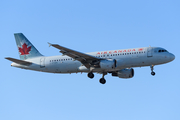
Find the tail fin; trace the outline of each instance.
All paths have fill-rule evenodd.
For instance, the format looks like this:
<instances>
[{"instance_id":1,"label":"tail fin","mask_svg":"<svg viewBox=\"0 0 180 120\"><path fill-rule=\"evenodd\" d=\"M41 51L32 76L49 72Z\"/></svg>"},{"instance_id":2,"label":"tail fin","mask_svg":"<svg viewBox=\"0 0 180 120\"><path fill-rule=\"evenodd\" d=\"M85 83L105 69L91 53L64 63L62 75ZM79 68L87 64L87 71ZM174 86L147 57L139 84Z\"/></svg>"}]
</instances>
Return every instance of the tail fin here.
<instances>
[{"instance_id":1,"label":"tail fin","mask_svg":"<svg viewBox=\"0 0 180 120\"><path fill-rule=\"evenodd\" d=\"M16 33L14 34L15 38L19 53L21 61L22 60L23 60L36 57L41 56L43 55L39 53L39 52L32 44L22 33Z\"/></svg>"}]
</instances>

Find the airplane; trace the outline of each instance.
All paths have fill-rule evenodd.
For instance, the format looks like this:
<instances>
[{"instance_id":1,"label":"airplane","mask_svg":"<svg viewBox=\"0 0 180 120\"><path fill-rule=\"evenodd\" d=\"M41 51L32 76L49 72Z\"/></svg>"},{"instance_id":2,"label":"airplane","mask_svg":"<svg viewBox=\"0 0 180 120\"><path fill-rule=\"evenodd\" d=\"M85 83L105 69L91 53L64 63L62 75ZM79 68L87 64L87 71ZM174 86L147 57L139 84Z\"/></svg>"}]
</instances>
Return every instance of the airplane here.
<instances>
[{"instance_id":1,"label":"airplane","mask_svg":"<svg viewBox=\"0 0 180 120\"><path fill-rule=\"evenodd\" d=\"M134 67L141 67L150 66L151 70L151 75L155 76L154 66L167 63L173 61L176 56L169 52L165 49L160 47L146 47L127 49L112 50L106 51L94 52L88 53L84 53L80 52L55 44L48 43L49 45L58 49L62 55L54 56L49 56L47 57L42 55L25 36L21 33L16 33L14 34L20 57L21 60L9 57L4 58L13 62L11 66L19 68L37 71L52 73L76 73L80 72L83 73L87 73L88 78L94 78L94 73L102 74L102 78L98 81L102 84L106 83L104 76L110 73L112 76L122 78L132 78L134 75Z\"/></svg>"}]
</instances>

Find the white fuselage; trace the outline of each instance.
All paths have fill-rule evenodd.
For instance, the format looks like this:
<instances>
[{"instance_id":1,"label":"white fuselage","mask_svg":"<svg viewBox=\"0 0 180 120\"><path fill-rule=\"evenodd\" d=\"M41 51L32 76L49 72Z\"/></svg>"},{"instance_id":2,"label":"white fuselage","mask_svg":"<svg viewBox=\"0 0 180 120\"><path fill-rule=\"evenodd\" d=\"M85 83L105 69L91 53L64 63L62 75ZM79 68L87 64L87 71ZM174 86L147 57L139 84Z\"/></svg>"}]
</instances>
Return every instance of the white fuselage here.
<instances>
[{"instance_id":1,"label":"white fuselage","mask_svg":"<svg viewBox=\"0 0 180 120\"><path fill-rule=\"evenodd\" d=\"M94 67L93 72L105 71L106 72L111 71L115 71L120 70L126 68L137 67L141 67L146 66L163 64L171 61L174 60L174 55L168 52L164 49L159 47L143 47L145 48L140 48L126 49L118 50L106 51L87 53L88 54L99 58L108 59L115 59L117 63L115 64L117 64L116 68L108 69L95 68ZM11 64L11 66L38 71L53 73L69 73L86 72L90 72L90 69L88 69L80 62L72 58L65 55L63 55L58 56L53 56L47 57L43 56L29 59L25 60L34 63L29 66L22 65L14 63ZM164 50L164 52L159 52L159 50Z\"/></svg>"}]
</instances>

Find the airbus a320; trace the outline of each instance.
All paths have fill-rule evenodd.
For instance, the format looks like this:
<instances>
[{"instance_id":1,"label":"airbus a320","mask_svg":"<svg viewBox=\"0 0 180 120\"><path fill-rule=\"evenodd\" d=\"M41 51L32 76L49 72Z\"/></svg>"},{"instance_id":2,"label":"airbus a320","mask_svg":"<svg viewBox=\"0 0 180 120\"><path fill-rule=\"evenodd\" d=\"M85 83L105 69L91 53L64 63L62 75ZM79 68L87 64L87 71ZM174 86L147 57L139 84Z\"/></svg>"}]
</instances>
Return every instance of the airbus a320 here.
<instances>
[{"instance_id":1,"label":"airbus a320","mask_svg":"<svg viewBox=\"0 0 180 120\"><path fill-rule=\"evenodd\" d=\"M151 75L155 76L154 67L156 65L158 65L167 63L172 61L176 58L175 57L172 53L168 52L166 49L159 47L145 47L128 49L124 49L105 51L86 53L79 52L59 45L57 44L53 44L49 43L49 45L58 49L62 55L55 56L51 56L47 57L42 55L25 36L21 33L18 33L14 34L18 50L20 57L20 59L10 58L12 57L8 57L4 58L7 59L13 62L11 66L20 68L25 69L38 71L52 73L76 73L81 72L87 73L88 78L94 78L94 73L98 73L102 74L102 79L101 77L99 81L102 85L106 83L104 76L108 74L108 73L112 75L113 76L121 78L132 78L134 75L134 71L133 67L139 67L150 66L151 70Z\"/></svg>"}]
</instances>

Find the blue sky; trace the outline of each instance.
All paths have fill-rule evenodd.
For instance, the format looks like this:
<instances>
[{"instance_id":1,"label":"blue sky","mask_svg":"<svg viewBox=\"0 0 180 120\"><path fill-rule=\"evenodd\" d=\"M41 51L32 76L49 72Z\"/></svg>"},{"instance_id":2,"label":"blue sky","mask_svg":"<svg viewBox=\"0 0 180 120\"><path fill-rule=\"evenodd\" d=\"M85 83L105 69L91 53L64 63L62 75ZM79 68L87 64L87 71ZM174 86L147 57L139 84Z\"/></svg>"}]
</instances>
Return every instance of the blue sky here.
<instances>
[{"instance_id":1,"label":"blue sky","mask_svg":"<svg viewBox=\"0 0 180 120\"><path fill-rule=\"evenodd\" d=\"M111 119L116 120L180 120L180 91L179 64L180 14L180 2L177 0L150 0L146 1L142 0L113 0L109 1L99 0L83 1L79 0L57 1L59 0L49 1L45 0L29 1L15 0L17 1L2 0L0 6L0 13L1 17L0 21L1 35L1 63L0 96L0 120L37 120L41 119L46 120L57 120L61 119L66 120L107 120ZM85 73L81 74L51 74L32 71L15 68L10 66L11 62L4 59L4 57L10 57L19 58L18 53L13 33L22 32L34 45L42 54L48 56L60 54L58 50L48 46L47 42L54 43L82 52L89 52L107 50L121 49L151 46L157 46L162 47L175 54L176 58L173 62L163 65L155 66L156 75L154 77L150 75L150 67L139 68L135 68L135 76L127 80L117 78L110 75L105 76L107 82L104 86L99 83L99 79L102 75L96 74L93 80L89 79Z\"/></svg>"}]
</instances>

